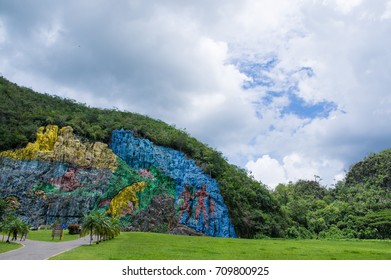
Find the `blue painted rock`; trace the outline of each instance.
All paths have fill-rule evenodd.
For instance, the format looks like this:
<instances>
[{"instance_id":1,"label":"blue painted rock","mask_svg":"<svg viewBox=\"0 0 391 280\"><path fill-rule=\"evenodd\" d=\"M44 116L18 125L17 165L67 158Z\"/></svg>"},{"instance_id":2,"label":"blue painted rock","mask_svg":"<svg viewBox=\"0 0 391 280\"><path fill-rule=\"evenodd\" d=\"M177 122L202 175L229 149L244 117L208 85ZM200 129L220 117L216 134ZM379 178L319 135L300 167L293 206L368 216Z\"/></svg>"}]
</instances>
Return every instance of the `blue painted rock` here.
<instances>
[{"instance_id":1,"label":"blue painted rock","mask_svg":"<svg viewBox=\"0 0 391 280\"><path fill-rule=\"evenodd\" d=\"M134 137L131 131L117 130L112 133L111 150L121 158L131 167L137 170L154 167L160 169L165 175L170 177L174 180L176 188L175 205L178 211L179 219L180 223L205 234L210 236L227 237L235 237L237 236L228 215L228 210L220 193L218 182L206 174L193 160L186 158L184 153L165 147L155 145L147 139L139 138Z\"/></svg>"}]
</instances>

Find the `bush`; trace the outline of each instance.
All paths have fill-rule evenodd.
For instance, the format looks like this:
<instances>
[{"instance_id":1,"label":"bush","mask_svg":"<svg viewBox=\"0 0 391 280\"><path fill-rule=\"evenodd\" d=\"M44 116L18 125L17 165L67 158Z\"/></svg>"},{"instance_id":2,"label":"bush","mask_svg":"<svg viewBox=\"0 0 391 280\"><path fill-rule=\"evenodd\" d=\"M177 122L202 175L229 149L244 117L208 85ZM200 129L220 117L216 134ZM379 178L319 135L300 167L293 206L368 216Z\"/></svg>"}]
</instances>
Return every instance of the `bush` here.
<instances>
[{"instance_id":1,"label":"bush","mask_svg":"<svg viewBox=\"0 0 391 280\"><path fill-rule=\"evenodd\" d=\"M69 225L68 226L69 234L80 234L81 229L80 225L76 224L71 224Z\"/></svg>"},{"instance_id":2,"label":"bush","mask_svg":"<svg viewBox=\"0 0 391 280\"><path fill-rule=\"evenodd\" d=\"M333 225L328 229L323 231L322 231L318 234L318 238L323 239L342 239L346 238L344 235L343 231L340 230L337 226Z\"/></svg>"},{"instance_id":3,"label":"bush","mask_svg":"<svg viewBox=\"0 0 391 280\"><path fill-rule=\"evenodd\" d=\"M305 227L299 226L293 226L289 228L288 228L286 232L286 237L292 239L311 239L314 237L312 233L307 229Z\"/></svg>"}]
</instances>

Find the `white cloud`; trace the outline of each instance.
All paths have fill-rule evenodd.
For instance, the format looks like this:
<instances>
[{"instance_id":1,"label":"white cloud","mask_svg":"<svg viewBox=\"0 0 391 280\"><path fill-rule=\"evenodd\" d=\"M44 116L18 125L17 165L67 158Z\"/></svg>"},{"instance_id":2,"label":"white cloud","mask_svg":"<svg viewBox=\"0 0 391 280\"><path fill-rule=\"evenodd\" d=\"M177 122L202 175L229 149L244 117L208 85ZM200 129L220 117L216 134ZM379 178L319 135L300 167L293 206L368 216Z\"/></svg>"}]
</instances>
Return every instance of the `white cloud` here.
<instances>
[{"instance_id":1,"label":"white cloud","mask_svg":"<svg viewBox=\"0 0 391 280\"><path fill-rule=\"evenodd\" d=\"M296 182L296 181L301 179L308 180L318 180L319 176L322 184L330 186L339 180L343 179L345 173L340 169L343 167L343 163L335 160L319 159L307 158L303 155L294 152L284 157L280 163L277 159L272 158L268 155L264 155L255 161L251 160L246 165L247 170L258 180L273 188L277 186L280 183ZM322 171L327 169L327 172ZM323 177L319 174L322 173Z\"/></svg>"},{"instance_id":2,"label":"white cloud","mask_svg":"<svg viewBox=\"0 0 391 280\"><path fill-rule=\"evenodd\" d=\"M61 35L61 34L63 31L61 25L57 23L52 24L54 25L49 26L41 27L38 32L39 32L38 36L42 42L46 47L48 47L56 43Z\"/></svg>"},{"instance_id":3,"label":"white cloud","mask_svg":"<svg viewBox=\"0 0 391 280\"><path fill-rule=\"evenodd\" d=\"M348 13L353 9L358 6L364 1L362 0L335 0L336 8L339 11L346 14L347 13Z\"/></svg>"},{"instance_id":4,"label":"white cloud","mask_svg":"<svg viewBox=\"0 0 391 280\"><path fill-rule=\"evenodd\" d=\"M92 2L68 1L59 5L56 1L43 1L32 4L9 1L3 4L0 14L0 72L8 79L40 91L75 99L93 106L117 108L149 115L185 129L192 135L223 152L233 163L249 167L256 178L273 185L279 180L312 179L315 174L330 182L352 163L369 153L388 148L391 135L388 122L390 118L391 54L390 24L390 1L290 0L199 1L193 2L173 1L148 1L133 1L113 3L105 0ZM258 63L275 59L275 65L262 73L271 85L243 90L243 81L252 79L230 62L245 59ZM293 103L290 94L302 99L301 107L326 101L336 105L330 113L317 118L283 111ZM282 93L265 103L263 98L267 97L269 90ZM303 71L303 67L311 70L313 74Z\"/></svg>"},{"instance_id":5,"label":"white cloud","mask_svg":"<svg viewBox=\"0 0 391 280\"><path fill-rule=\"evenodd\" d=\"M386 4L386 6L383 14L381 15L380 19L383 20L387 20L391 19L391 1L388 1Z\"/></svg>"},{"instance_id":6,"label":"white cloud","mask_svg":"<svg viewBox=\"0 0 391 280\"><path fill-rule=\"evenodd\" d=\"M318 172L318 171L316 167L315 168L314 160L310 160L302 158L303 157L298 154L294 153L283 158L284 167L286 170L288 179L291 181L296 181L301 178L304 179L313 179L315 174L316 176Z\"/></svg>"},{"instance_id":7,"label":"white cloud","mask_svg":"<svg viewBox=\"0 0 391 280\"><path fill-rule=\"evenodd\" d=\"M246 164L246 168L250 171L254 178L269 186L274 187L280 183L286 183L287 179L286 178L286 172L284 168L277 160L272 158L268 155L264 155L255 161L250 161Z\"/></svg>"},{"instance_id":8,"label":"white cloud","mask_svg":"<svg viewBox=\"0 0 391 280\"><path fill-rule=\"evenodd\" d=\"M391 40L385 35L390 31L390 27L381 21L382 14L379 8L385 5L385 1L377 1L375 5L358 1L346 6L345 15L341 17L341 6L333 6L333 2L328 2L326 6L318 5L303 5L302 24L305 28L303 35L290 40L286 47L278 52L280 62L273 71L276 77L282 73L283 77L273 79L278 81L292 79L297 81L298 95L308 102L333 101L339 108L326 118L313 120L299 119L289 116L282 117L270 110L276 103L260 110L265 112L263 120L274 125L273 131L263 131L257 139L254 149L248 152L254 156L257 151L260 159L266 154L273 154L274 159L278 161L285 171L287 180L295 180L295 178L310 178L316 173L330 185L335 178L339 179L353 162L361 159L371 151L376 152L390 147L387 138L391 137L391 132L387 124L390 116L388 94L391 81L385 77L391 75L391 54L388 50L391 46ZM308 77L304 75L290 74L301 66L313 68L314 76ZM292 157L295 152L301 157ZM361 17L368 14L372 17Z\"/></svg>"}]
</instances>

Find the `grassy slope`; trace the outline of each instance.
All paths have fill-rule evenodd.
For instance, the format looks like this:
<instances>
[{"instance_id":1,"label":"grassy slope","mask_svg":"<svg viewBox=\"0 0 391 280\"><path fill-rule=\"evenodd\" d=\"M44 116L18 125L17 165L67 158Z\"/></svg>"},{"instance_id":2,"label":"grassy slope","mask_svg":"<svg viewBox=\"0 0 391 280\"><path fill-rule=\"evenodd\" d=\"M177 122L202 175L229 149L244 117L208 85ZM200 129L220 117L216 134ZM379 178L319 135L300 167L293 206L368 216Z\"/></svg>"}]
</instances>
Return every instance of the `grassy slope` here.
<instances>
[{"instance_id":1,"label":"grassy slope","mask_svg":"<svg viewBox=\"0 0 391 280\"><path fill-rule=\"evenodd\" d=\"M152 233L143 233L134 232L130 233L123 233L113 240L96 245L86 245L54 257L53 259L70 260L90 260L170 260L255 260L263 259L268 260L358 260L372 260L391 259L391 241L337 240L294 240L272 239L255 240L245 239L233 239L202 237L176 236Z\"/></svg>"}]
</instances>

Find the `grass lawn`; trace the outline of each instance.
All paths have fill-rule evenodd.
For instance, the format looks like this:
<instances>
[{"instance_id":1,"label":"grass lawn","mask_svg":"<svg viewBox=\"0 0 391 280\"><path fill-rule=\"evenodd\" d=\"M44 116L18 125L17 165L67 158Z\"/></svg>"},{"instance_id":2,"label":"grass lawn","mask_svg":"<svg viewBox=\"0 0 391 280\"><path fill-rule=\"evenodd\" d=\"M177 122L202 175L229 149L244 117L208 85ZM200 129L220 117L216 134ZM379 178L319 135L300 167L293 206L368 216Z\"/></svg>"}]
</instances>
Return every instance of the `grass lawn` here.
<instances>
[{"instance_id":1,"label":"grass lawn","mask_svg":"<svg viewBox=\"0 0 391 280\"><path fill-rule=\"evenodd\" d=\"M123 233L115 239L97 244L82 246L54 257L51 259L65 260L171 260L271 260L385 260L391 260L391 241L369 240L300 240L266 239L259 240L180 236L163 234L131 232Z\"/></svg>"},{"instance_id":2,"label":"grass lawn","mask_svg":"<svg viewBox=\"0 0 391 280\"><path fill-rule=\"evenodd\" d=\"M64 231L64 235L60 241L60 237L55 237L52 241L52 230L46 229L42 229L40 230L29 231L27 238L31 240L41 241L54 242L59 242L75 240L79 238L79 234L71 235L69 234L67 229Z\"/></svg>"},{"instance_id":3,"label":"grass lawn","mask_svg":"<svg viewBox=\"0 0 391 280\"><path fill-rule=\"evenodd\" d=\"M10 243L2 242L0 238L0 253L2 253L16 249L22 247L22 245L20 244L14 243Z\"/></svg>"}]
</instances>

